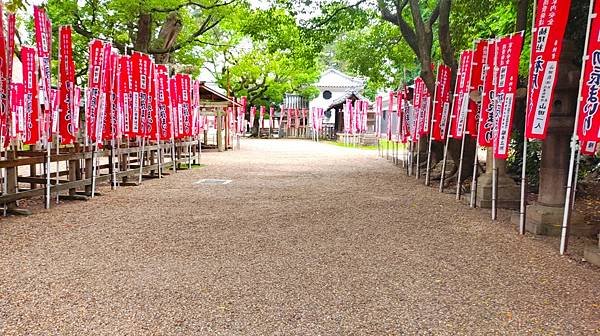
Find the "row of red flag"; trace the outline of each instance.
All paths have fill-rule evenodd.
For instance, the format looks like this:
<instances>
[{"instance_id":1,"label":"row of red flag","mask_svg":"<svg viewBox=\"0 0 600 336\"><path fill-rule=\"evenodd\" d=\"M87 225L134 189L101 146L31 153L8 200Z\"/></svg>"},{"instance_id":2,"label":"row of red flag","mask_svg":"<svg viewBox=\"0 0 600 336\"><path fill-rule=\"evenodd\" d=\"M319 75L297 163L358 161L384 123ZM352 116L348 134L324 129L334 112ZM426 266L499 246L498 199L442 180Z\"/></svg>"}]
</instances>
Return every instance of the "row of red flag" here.
<instances>
[{"instance_id":1,"label":"row of red flag","mask_svg":"<svg viewBox=\"0 0 600 336\"><path fill-rule=\"evenodd\" d=\"M358 99L353 102L351 99L347 99L343 107L344 129L345 134L358 134L363 133L367 131L367 117L369 106L369 102L366 100L362 100Z\"/></svg>"},{"instance_id":2,"label":"row of red flag","mask_svg":"<svg viewBox=\"0 0 600 336\"><path fill-rule=\"evenodd\" d=\"M164 140L196 136L207 124L207 117L200 114L200 82L183 73L170 76L166 65L156 64L149 55L135 52L130 55L120 55L109 42L94 39L89 45L88 84L83 89L75 85L75 67L72 51L72 28L68 26L59 26L59 60L58 89L51 88L52 32L50 20L42 7L34 7L36 47L21 46L23 83L11 83L15 22L14 13L8 16L8 38L2 34L0 38L1 60L0 74L2 81L1 130L5 146L13 139L22 140L26 145L50 141L51 135L59 135L62 144L70 144L76 141L79 130L83 126L86 141L92 143L124 137L129 138L144 137L153 140ZM82 94L85 99L85 123L80 126L79 119ZM0 12L0 32L4 31L3 16ZM10 91L10 95L3 94Z\"/></svg>"},{"instance_id":3,"label":"row of red flag","mask_svg":"<svg viewBox=\"0 0 600 336\"><path fill-rule=\"evenodd\" d=\"M438 65L434 100L421 76L415 79L412 101L409 103L409 92L407 87L397 92L389 92L388 114L396 113L396 129L394 130L390 117L387 124L387 138L405 143L410 140L417 141L423 136L431 135L434 141L444 141L449 130L449 137L459 139L466 135L476 137L481 147L494 147L496 158L507 158L516 90L519 60L523 38L521 32L497 39L478 41L474 50L465 51L461 54L454 93L451 97L450 89L451 69L445 65ZM477 105L471 98L471 92L476 90L481 91L482 103ZM383 112L382 97L377 97L376 114L381 117ZM449 109L452 101L452 110Z\"/></svg>"},{"instance_id":4,"label":"row of red flag","mask_svg":"<svg viewBox=\"0 0 600 336\"><path fill-rule=\"evenodd\" d=\"M473 50L464 51L461 55L453 98L450 93L451 69L445 65L438 65L433 106L430 107L431 97L421 78L415 78L413 101L408 103L407 88L389 94L388 113L397 112L397 129L393 131L390 117L386 137L399 141L418 140L420 136L429 133L427 125L431 121L432 140L445 141L448 119L450 118L449 137L461 139L465 134L476 138L480 147L493 147L495 158L504 159L508 157L518 77L519 62L523 40L523 33L517 33L496 39L477 41ZM569 15L570 1L556 1L548 5L545 1L537 8L530 61L525 135L529 139L543 140L546 136L551 112L554 90L558 77L558 65L565 30ZM600 20L594 16L590 28L585 65L581 84L577 133L583 154L595 155L600 138L600 60ZM382 97L377 97L375 111L380 121L383 114ZM474 102L470 94L478 91L481 98L479 103ZM595 1L592 13L600 13L600 1ZM432 120L427 116L432 108ZM452 98L452 111L448 110ZM399 102L394 106L395 99Z\"/></svg>"}]
</instances>

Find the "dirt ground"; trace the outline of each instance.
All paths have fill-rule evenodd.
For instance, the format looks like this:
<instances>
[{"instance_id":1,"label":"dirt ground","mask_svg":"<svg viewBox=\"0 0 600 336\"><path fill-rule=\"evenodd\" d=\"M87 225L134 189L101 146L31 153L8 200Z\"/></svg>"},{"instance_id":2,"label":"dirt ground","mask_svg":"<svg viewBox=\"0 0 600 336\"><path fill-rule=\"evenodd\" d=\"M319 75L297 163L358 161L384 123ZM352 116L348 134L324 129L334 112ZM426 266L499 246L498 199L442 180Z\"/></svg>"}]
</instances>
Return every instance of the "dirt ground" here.
<instances>
[{"instance_id":1,"label":"dirt ground","mask_svg":"<svg viewBox=\"0 0 600 336\"><path fill-rule=\"evenodd\" d=\"M434 335L525 334L591 335L600 333L600 270L568 257L559 257L557 240L520 236L507 220L509 212L501 212L502 221L492 222L486 210L470 209L450 196L425 187L373 152L296 140L244 140L240 151L203 154L206 167L180 172L160 180L149 180L139 187L122 187L86 202L68 202L49 210L37 210L28 218L11 217L0 221L0 334L61 335ZM196 184L201 179L231 179L226 185Z\"/></svg>"}]
</instances>

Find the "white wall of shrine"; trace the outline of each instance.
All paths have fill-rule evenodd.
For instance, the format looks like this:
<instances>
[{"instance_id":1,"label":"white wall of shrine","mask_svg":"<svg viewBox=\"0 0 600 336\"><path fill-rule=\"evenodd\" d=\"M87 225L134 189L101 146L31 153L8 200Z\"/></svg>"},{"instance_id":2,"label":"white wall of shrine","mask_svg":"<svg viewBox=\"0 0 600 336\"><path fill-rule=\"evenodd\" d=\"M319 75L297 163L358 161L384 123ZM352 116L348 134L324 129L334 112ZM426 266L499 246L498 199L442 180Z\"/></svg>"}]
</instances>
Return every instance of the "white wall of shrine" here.
<instances>
[{"instance_id":1,"label":"white wall of shrine","mask_svg":"<svg viewBox=\"0 0 600 336\"><path fill-rule=\"evenodd\" d=\"M350 76L336 69L328 69L322 73L318 82L315 86L319 89L319 95L308 103L311 111L315 108L320 108L327 109L335 101L343 96L349 91L353 91L362 94L365 86L365 81L362 79ZM335 114L332 113L330 118L326 118L323 122L333 124L335 121Z\"/></svg>"}]
</instances>

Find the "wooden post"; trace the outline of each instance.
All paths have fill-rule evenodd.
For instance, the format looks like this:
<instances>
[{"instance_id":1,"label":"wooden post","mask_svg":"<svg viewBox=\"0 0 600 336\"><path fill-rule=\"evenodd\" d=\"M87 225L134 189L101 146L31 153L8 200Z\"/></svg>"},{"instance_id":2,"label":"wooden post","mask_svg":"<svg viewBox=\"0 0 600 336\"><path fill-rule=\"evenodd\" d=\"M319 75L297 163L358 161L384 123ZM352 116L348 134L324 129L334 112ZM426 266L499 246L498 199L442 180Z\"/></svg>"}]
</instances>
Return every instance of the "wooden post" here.
<instances>
[{"instance_id":1,"label":"wooden post","mask_svg":"<svg viewBox=\"0 0 600 336\"><path fill-rule=\"evenodd\" d=\"M223 127L223 122L222 118L221 111L217 111L216 121L217 125L217 147L219 152L224 152L222 151L226 150L228 144L229 134L228 128L225 129L225 145L224 147L223 140L223 135L222 131ZM224 118L227 119L227 117Z\"/></svg>"},{"instance_id":2,"label":"wooden post","mask_svg":"<svg viewBox=\"0 0 600 336\"><path fill-rule=\"evenodd\" d=\"M7 187L7 194L12 194L17 193L18 189L17 180L17 167L10 167L6 169ZM16 160L16 150L7 150L7 161ZM6 204L7 209L13 209L17 208L16 201Z\"/></svg>"},{"instance_id":3,"label":"wooden post","mask_svg":"<svg viewBox=\"0 0 600 336\"><path fill-rule=\"evenodd\" d=\"M93 169L93 158L92 156L85 158L84 169L85 178L90 180L92 179ZM93 185L89 184L85 186L85 193L88 197L92 194L92 186ZM85 146L84 149L84 154L88 153L91 148L93 153L93 146Z\"/></svg>"},{"instance_id":4,"label":"wooden post","mask_svg":"<svg viewBox=\"0 0 600 336\"><path fill-rule=\"evenodd\" d=\"M77 159L73 159L75 160L69 160L68 163L68 178L70 182L73 182L77 180L77 172L79 164L79 160ZM70 153L77 153L79 148L79 144L75 144L75 147L69 150ZM76 188L70 188L68 194L70 196L75 196L76 194Z\"/></svg>"}]
</instances>

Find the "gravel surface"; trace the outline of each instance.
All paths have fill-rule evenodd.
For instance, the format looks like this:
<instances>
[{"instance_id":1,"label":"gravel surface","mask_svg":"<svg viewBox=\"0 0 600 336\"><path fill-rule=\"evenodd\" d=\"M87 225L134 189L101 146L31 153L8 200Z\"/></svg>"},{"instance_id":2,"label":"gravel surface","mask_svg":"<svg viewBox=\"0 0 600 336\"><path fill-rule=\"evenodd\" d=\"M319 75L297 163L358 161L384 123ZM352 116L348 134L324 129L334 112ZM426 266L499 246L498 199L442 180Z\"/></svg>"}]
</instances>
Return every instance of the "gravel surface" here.
<instances>
[{"instance_id":1,"label":"gravel surface","mask_svg":"<svg viewBox=\"0 0 600 336\"><path fill-rule=\"evenodd\" d=\"M383 159L376 159L376 152L291 140L244 140L241 151L203 154L204 168L184 171L160 180L147 180L142 187L123 187L86 202L71 202L26 218L10 218L0 221L0 334L47 335L401 335L556 334L591 335L600 333L600 270L558 255L554 242L518 236L507 221L491 222L488 211L471 209L432 188L426 188ZM228 185L202 185L193 183L203 178L232 179Z\"/></svg>"}]
</instances>

